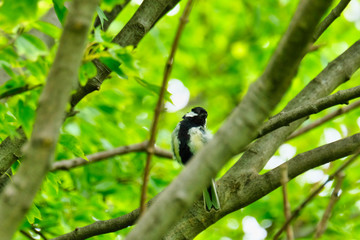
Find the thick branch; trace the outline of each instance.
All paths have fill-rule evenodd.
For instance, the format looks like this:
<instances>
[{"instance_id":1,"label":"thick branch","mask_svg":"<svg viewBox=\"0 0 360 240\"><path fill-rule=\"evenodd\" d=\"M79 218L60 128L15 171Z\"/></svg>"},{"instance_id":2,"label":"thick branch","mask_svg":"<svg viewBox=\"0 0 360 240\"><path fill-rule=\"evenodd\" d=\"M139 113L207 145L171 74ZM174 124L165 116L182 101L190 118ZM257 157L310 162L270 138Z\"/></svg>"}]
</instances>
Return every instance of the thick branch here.
<instances>
[{"instance_id":1,"label":"thick branch","mask_svg":"<svg viewBox=\"0 0 360 240\"><path fill-rule=\"evenodd\" d=\"M80 66L87 39L87 36L95 9L98 3L97 0L86 1L82 0L73 1L72 7L69 12L56 56L47 79L47 82L41 95L31 138L24 155L24 160L17 173L12 179L13 181L6 186L0 197L0 230L2 239L10 239L16 230L30 206L49 168L50 163L53 157L58 137L60 127L64 117L65 108L71 93L72 87L77 78L78 69Z\"/></svg>"},{"instance_id":2,"label":"thick branch","mask_svg":"<svg viewBox=\"0 0 360 240\"><path fill-rule=\"evenodd\" d=\"M286 112L282 112L276 115L266 122L259 132L259 137L263 136L272 131L283 126L287 126L294 121L302 118L319 112L327 108L329 108L335 105L342 104L347 104L349 100L360 97L360 86L358 86L353 88L345 90L340 91L327 97L321 98L310 104L305 105Z\"/></svg>"},{"instance_id":3,"label":"thick branch","mask_svg":"<svg viewBox=\"0 0 360 240\"><path fill-rule=\"evenodd\" d=\"M147 142L143 142L141 143L126 146L122 146L117 148L105 151L92 154L87 156L88 161L82 158L78 158L54 162L50 170L50 171L63 170L69 170L69 169L101 161L108 158L133 152L146 152ZM172 154L168 151L155 146L154 153L156 156L172 159Z\"/></svg>"}]
</instances>

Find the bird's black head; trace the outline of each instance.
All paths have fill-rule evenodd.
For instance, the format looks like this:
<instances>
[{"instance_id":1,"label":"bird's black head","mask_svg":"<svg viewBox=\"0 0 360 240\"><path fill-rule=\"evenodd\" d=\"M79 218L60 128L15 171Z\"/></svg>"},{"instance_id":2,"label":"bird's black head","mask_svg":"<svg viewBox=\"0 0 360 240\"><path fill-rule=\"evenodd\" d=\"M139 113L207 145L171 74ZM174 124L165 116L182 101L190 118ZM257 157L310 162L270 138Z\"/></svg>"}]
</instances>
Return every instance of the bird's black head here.
<instances>
[{"instance_id":1,"label":"bird's black head","mask_svg":"<svg viewBox=\"0 0 360 240\"><path fill-rule=\"evenodd\" d=\"M206 122L206 119L208 115L206 110L204 108L200 107L196 107L192 109L191 112L188 113L183 116L183 119L193 123L197 125L204 126L205 126Z\"/></svg>"}]
</instances>

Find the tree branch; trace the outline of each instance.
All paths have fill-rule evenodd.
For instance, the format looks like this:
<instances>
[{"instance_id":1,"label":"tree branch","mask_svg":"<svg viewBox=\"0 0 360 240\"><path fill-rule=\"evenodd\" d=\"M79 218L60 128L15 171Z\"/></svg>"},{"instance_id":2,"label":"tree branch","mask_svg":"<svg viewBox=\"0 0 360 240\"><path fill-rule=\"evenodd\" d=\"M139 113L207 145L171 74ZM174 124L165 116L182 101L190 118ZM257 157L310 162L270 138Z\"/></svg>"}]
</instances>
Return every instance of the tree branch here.
<instances>
[{"instance_id":1,"label":"tree branch","mask_svg":"<svg viewBox=\"0 0 360 240\"><path fill-rule=\"evenodd\" d=\"M154 116L151 128L150 138L146 149L147 153L146 163L144 171L143 185L141 190L140 211L141 215L145 212L146 208L146 197L148 181L150 172L150 168L151 160L154 150L155 143L157 131L157 127L161 111L163 108L163 104L165 92L167 87L169 78L171 74L172 69L176 52L180 39L182 33L186 24L188 21L188 17L191 11L193 2L192 0L188 0L187 4L181 17L180 18L180 22L178 26L176 34L172 45L168 59L166 63L163 78L162 84L159 95L156 107L154 111Z\"/></svg>"},{"instance_id":2,"label":"tree branch","mask_svg":"<svg viewBox=\"0 0 360 240\"><path fill-rule=\"evenodd\" d=\"M322 34L331 24L334 21L340 16L342 12L346 7L350 1L351 0L341 0L340 2L330 13L321 23L315 32L314 37L314 41L319 38Z\"/></svg>"},{"instance_id":3,"label":"tree branch","mask_svg":"<svg viewBox=\"0 0 360 240\"><path fill-rule=\"evenodd\" d=\"M285 220L289 219L291 216L291 209L289 200L288 195L287 188L287 184L289 180L288 177L288 168L287 164L283 164L281 168L281 181L283 197L284 212ZM293 240L294 238L294 234L291 225L288 225L286 229L287 236L287 240Z\"/></svg>"},{"instance_id":4,"label":"tree branch","mask_svg":"<svg viewBox=\"0 0 360 240\"><path fill-rule=\"evenodd\" d=\"M314 238L316 239L320 238L323 233L325 232L327 225L327 223L330 218L332 210L335 204L339 199L340 196L339 193L341 189L341 186L345 176L344 173L340 172L339 174L335 176L335 180L336 184L331 196L330 199L329 203L325 211L321 220L317 226L315 236Z\"/></svg>"},{"instance_id":5,"label":"tree branch","mask_svg":"<svg viewBox=\"0 0 360 240\"><path fill-rule=\"evenodd\" d=\"M1 152L0 157L0 176L4 176L3 175L11 166L16 160L22 156L21 149L21 148L24 144L26 141L26 137L24 132L22 128L21 127L16 130L18 136L14 136L13 138L7 137L0 145Z\"/></svg>"},{"instance_id":6,"label":"tree branch","mask_svg":"<svg viewBox=\"0 0 360 240\"><path fill-rule=\"evenodd\" d=\"M287 139L287 141L292 139L317 127L335 118L340 115L344 114L350 111L355 109L360 106L360 100L356 101L351 104L342 108L340 108L336 110L322 118L321 118L306 126L292 133Z\"/></svg>"},{"instance_id":7,"label":"tree branch","mask_svg":"<svg viewBox=\"0 0 360 240\"><path fill-rule=\"evenodd\" d=\"M346 90L339 91L336 93L326 97L321 98L312 103L301 106L289 111L281 112L273 117L265 123L259 132L259 137L263 136L272 131L276 129L284 126L288 126L291 122L308 116L319 112L327 108L329 108L335 105L342 104L348 104L348 101L355 98L360 97L360 85Z\"/></svg>"},{"instance_id":8,"label":"tree branch","mask_svg":"<svg viewBox=\"0 0 360 240\"><path fill-rule=\"evenodd\" d=\"M109 158L119 155L123 155L128 153L137 152L145 152L147 145L147 141L141 143L123 146L109 150L96 153L86 156L88 161L84 159L79 157L74 159L64 160L58 161L53 163L50 171L64 170L68 170L77 167L97 162ZM155 146L154 154L160 157L169 158L167 159L172 159L172 154L168 151Z\"/></svg>"},{"instance_id":9,"label":"tree branch","mask_svg":"<svg viewBox=\"0 0 360 240\"><path fill-rule=\"evenodd\" d=\"M26 237L31 240L35 240L30 234L23 230L20 230L20 233Z\"/></svg>"},{"instance_id":10,"label":"tree branch","mask_svg":"<svg viewBox=\"0 0 360 240\"><path fill-rule=\"evenodd\" d=\"M200 232L229 213L236 211L247 206L281 186L281 182L282 176L281 171L282 165L262 175L258 175L245 179L246 183L241 183L239 179L246 176L237 175L232 178L224 177L217 181L217 185L218 193L224 201L225 206L219 211L206 212L203 208L202 199L199 198L193 205L168 233L165 235L164 239L192 239ZM288 169L288 178L292 179L308 170L324 164L352 154L359 148L360 142L360 133L320 147L307 152L302 153L287 161ZM118 231L134 224L139 216L139 209L136 209L131 212L118 218L102 221L98 221L92 224L76 229L72 232L66 234L53 239L54 240L64 240L70 239L74 240L83 239L102 234ZM147 203L152 204L157 197L158 199L160 193Z\"/></svg>"},{"instance_id":11,"label":"tree branch","mask_svg":"<svg viewBox=\"0 0 360 240\"><path fill-rule=\"evenodd\" d=\"M23 93L24 92L32 90L42 86L44 84L38 84L33 86L29 86L27 83L25 86L14 88L7 91L1 94L0 95L0 99L12 96Z\"/></svg>"},{"instance_id":12,"label":"tree branch","mask_svg":"<svg viewBox=\"0 0 360 240\"><path fill-rule=\"evenodd\" d=\"M50 70L46 84L40 98L33 130L31 138L24 155L24 160L17 173L13 178L13 181L6 186L0 197L0 231L3 239L10 239L18 227L27 211L30 207L33 199L41 185L42 181L48 170L51 161L53 157L58 137L60 127L62 123L66 105L72 89L73 84L76 82L78 70L80 66L92 18L98 3L97 0L88 1L82 0L74 1L68 15L63 33L61 37L58 50L53 65Z\"/></svg>"}]
</instances>

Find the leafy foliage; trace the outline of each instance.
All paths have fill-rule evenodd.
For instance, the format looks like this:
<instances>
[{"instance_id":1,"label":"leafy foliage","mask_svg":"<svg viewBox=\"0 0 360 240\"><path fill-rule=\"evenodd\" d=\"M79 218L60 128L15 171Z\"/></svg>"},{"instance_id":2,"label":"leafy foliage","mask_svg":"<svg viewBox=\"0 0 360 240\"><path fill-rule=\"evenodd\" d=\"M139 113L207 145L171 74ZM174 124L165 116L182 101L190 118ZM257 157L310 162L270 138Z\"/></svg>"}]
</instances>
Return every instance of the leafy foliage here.
<instances>
[{"instance_id":1,"label":"leafy foliage","mask_svg":"<svg viewBox=\"0 0 360 240\"><path fill-rule=\"evenodd\" d=\"M156 144L165 149L170 149L170 138L171 132L183 115L193 106L203 106L209 111L208 126L215 133L226 117L238 103L251 83L261 74L282 34L285 30L296 6L295 1L217 1L197 1L181 40L172 75L173 79L179 79L190 92L190 99L185 108L163 114ZM65 120L56 153L55 160L70 159L125 145L141 142L147 140L167 54L178 22L179 13L164 16L141 42L137 48L122 48L110 41L125 24L138 6L131 2L110 26L108 32L102 32L98 26L89 37L89 42L79 74L79 84L84 86L89 78L95 77L97 72L93 60L98 59L114 72L101 86L100 91L87 96L75 107L79 114ZM145 153L131 153L67 171L60 171L49 173L33 205L20 229L37 236L33 229L38 229L49 238L71 231L75 228L126 214L139 206L142 177L145 161ZM53 60L61 29L40 19L52 5L59 20L62 24L67 10L62 0L44 1L23 0L19 1L4 0L0 9L0 67L7 79L0 79L0 94L22 87L43 84ZM316 43L321 47L304 59L292 86L275 112L279 111L312 79L331 61L355 41L359 35L359 23L349 21L342 14ZM239 239L247 235L245 216L253 216L270 237L284 222L281 191L277 190L244 209L230 214L199 235L196 239ZM360 235L360 226L357 220L360 212L358 177L359 163L355 163L352 168L347 170L340 200L336 205L324 239L337 239L341 237ZM26 135L30 137L41 86L5 99L0 106L0 140L16 136L16 129L22 125ZM359 109L347 114L287 143L299 153L312 149L327 142L326 131L330 129L343 138L359 131ZM314 229L327 205L333 186L329 185L316 200L305 209L294 226L299 237L311 237L310 229ZM176 162L154 158L149 185L149 199L162 191L182 169ZM305 174L291 182L288 187L291 205L296 207L321 180L312 182L310 175ZM120 239L128 233L128 228L118 232L97 236L90 239ZM342 160L318 168L316 173L325 176L333 172ZM102 10L114 7L117 1L108 0L103 2L98 11L101 23L107 19ZM33 32L33 28L55 39L55 45L49 46ZM341 89L357 86L360 77L359 71ZM307 124L333 111L335 107L311 117ZM237 159L232 159L219 175L223 175ZM287 161L286 153L280 151L275 155ZM14 239L26 239L22 234L18 233ZM170 102L170 92L165 99ZM185 5L181 1L180 10Z\"/></svg>"}]
</instances>

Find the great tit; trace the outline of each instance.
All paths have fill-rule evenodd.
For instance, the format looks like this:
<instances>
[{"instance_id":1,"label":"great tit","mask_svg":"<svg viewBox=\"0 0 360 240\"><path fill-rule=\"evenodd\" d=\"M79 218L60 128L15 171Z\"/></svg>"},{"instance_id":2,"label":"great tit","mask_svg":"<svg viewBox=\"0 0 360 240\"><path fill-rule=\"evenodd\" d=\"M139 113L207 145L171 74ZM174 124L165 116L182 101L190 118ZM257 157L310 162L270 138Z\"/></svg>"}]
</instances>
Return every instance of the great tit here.
<instances>
[{"instance_id":1,"label":"great tit","mask_svg":"<svg viewBox=\"0 0 360 240\"><path fill-rule=\"evenodd\" d=\"M172 134L172 139L171 144L174 157L179 163L185 165L195 153L199 150L211 139L212 135L208 132L206 128L207 112L204 108L200 107L195 107L188 113L183 116L183 120L178 123ZM210 211L213 207L216 211L220 209L220 204L216 189L216 187L214 179L211 179L211 183L209 187L203 191L204 206L207 211Z\"/></svg>"}]
</instances>

